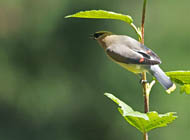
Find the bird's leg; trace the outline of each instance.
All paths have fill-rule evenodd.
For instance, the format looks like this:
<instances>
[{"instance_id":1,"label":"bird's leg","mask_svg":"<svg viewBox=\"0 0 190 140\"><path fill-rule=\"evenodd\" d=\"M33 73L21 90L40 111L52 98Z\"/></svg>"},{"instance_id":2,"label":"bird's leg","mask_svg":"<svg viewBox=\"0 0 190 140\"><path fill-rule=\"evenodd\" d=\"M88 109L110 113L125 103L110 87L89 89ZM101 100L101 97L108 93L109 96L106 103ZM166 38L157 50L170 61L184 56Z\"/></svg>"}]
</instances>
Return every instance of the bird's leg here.
<instances>
[{"instance_id":1,"label":"bird's leg","mask_svg":"<svg viewBox=\"0 0 190 140\"><path fill-rule=\"evenodd\" d=\"M148 83L147 80L142 80L141 78L140 83L143 84Z\"/></svg>"}]
</instances>

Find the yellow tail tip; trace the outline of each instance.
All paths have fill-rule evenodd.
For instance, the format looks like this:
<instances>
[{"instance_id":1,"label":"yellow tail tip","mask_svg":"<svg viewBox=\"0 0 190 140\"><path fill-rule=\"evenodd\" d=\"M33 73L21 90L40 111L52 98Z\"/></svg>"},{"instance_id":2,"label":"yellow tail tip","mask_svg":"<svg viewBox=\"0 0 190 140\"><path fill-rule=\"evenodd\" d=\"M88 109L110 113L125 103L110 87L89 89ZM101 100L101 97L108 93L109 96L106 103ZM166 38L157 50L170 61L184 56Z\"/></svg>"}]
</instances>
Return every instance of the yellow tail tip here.
<instances>
[{"instance_id":1,"label":"yellow tail tip","mask_svg":"<svg viewBox=\"0 0 190 140\"><path fill-rule=\"evenodd\" d=\"M175 90L176 89L176 85L174 83L171 88L170 86L170 88L165 91L169 94Z\"/></svg>"}]
</instances>

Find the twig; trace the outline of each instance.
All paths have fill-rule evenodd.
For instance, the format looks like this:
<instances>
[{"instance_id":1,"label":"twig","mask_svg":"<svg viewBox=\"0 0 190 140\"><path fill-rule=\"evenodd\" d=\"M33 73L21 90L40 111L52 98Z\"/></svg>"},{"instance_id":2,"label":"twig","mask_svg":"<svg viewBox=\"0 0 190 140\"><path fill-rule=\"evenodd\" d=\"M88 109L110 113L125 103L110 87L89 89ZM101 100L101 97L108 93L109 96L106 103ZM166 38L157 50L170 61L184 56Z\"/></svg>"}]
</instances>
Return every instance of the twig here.
<instances>
[{"instance_id":1,"label":"twig","mask_svg":"<svg viewBox=\"0 0 190 140\"><path fill-rule=\"evenodd\" d=\"M143 88L144 104L144 111L145 113L149 112L149 96L150 90L149 92L147 87L150 85L146 82L143 82L142 84ZM144 24L145 20L146 4L147 0L144 0L143 6L142 19L141 29L142 39L140 40L143 45L144 43ZM143 72L142 75L142 80L145 81L147 80L146 76L146 72ZM144 133L144 140L148 140L148 133Z\"/></svg>"},{"instance_id":2,"label":"twig","mask_svg":"<svg viewBox=\"0 0 190 140\"><path fill-rule=\"evenodd\" d=\"M146 4L147 0L144 0L143 6L142 19L141 28L141 32L142 36L141 43L144 44L144 28L145 18L146 8Z\"/></svg>"}]
</instances>

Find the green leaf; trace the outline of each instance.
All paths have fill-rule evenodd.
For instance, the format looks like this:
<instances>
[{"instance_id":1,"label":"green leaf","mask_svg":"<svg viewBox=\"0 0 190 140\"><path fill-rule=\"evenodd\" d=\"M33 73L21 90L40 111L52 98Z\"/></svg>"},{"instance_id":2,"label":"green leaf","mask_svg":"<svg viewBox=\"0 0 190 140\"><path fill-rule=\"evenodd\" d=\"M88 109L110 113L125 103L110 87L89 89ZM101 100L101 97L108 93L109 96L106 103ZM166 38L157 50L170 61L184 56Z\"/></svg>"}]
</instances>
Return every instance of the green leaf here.
<instances>
[{"instance_id":1,"label":"green leaf","mask_svg":"<svg viewBox=\"0 0 190 140\"><path fill-rule=\"evenodd\" d=\"M121 114L129 124L133 126L143 133L147 132L151 130L159 127L163 127L170 123L178 117L173 115L175 114L174 112L170 112L165 114L158 114L158 113L154 111L146 113L141 113L137 111L135 111L129 106L122 101L118 99L118 98L113 95L109 93L105 93L106 96L112 100L121 107L118 108L118 109Z\"/></svg>"},{"instance_id":2,"label":"green leaf","mask_svg":"<svg viewBox=\"0 0 190 140\"><path fill-rule=\"evenodd\" d=\"M166 73L171 79L173 81L177 83L182 85L186 84L190 84L190 71L169 71L171 72L166 72Z\"/></svg>"},{"instance_id":3,"label":"green leaf","mask_svg":"<svg viewBox=\"0 0 190 140\"><path fill-rule=\"evenodd\" d=\"M141 38L141 31L139 31L137 27L133 24L133 20L131 16L122 14L109 11L101 10L91 10L87 11L83 11L70 15L69 15L64 18L72 18L70 17L77 18L85 18L100 19L110 19L119 20L123 21L127 23L134 29L140 40L141 40L142 36Z\"/></svg>"},{"instance_id":4,"label":"green leaf","mask_svg":"<svg viewBox=\"0 0 190 140\"><path fill-rule=\"evenodd\" d=\"M182 93L190 94L190 71L169 71L171 72L166 72L166 74L170 77L172 81L181 85L180 90L181 94Z\"/></svg>"},{"instance_id":5,"label":"green leaf","mask_svg":"<svg viewBox=\"0 0 190 140\"><path fill-rule=\"evenodd\" d=\"M190 94L190 84L184 84L184 85L180 87L180 93L183 93Z\"/></svg>"},{"instance_id":6,"label":"green leaf","mask_svg":"<svg viewBox=\"0 0 190 140\"><path fill-rule=\"evenodd\" d=\"M109 11L101 10L92 10L88 11L82 11L75 14L66 16L66 18L74 17L77 18L89 18L104 19L112 19L121 20L126 22L130 24L134 21L133 20L129 15L124 15L122 14Z\"/></svg>"}]
</instances>

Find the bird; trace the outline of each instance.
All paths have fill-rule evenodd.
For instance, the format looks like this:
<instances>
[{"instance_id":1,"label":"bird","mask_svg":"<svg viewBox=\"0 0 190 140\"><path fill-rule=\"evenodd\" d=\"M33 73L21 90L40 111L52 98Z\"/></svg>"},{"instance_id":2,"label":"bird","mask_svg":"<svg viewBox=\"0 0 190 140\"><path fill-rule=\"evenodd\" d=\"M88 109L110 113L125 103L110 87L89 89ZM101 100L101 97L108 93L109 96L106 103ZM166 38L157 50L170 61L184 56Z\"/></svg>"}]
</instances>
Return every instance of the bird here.
<instances>
[{"instance_id":1,"label":"bird","mask_svg":"<svg viewBox=\"0 0 190 140\"><path fill-rule=\"evenodd\" d=\"M136 74L142 74L143 72L147 72L157 79L157 80L166 91L168 93L169 93L173 92L176 88L176 86L171 80L158 65L162 63L161 62L160 58L157 54L147 47L131 37L124 35L118 35L111 33L113 32L105 31L99 31L94 33L91 37L96 40L99 44L104 50L107 56L113 61L118 64L122 67Z\"/></svg>"}]
</instances>

